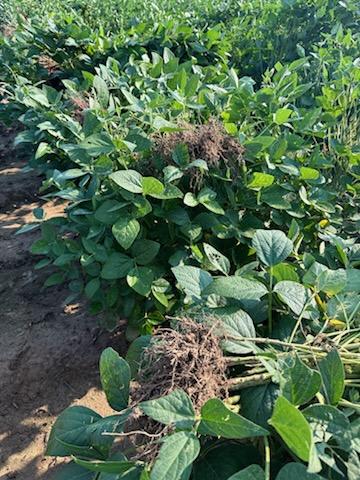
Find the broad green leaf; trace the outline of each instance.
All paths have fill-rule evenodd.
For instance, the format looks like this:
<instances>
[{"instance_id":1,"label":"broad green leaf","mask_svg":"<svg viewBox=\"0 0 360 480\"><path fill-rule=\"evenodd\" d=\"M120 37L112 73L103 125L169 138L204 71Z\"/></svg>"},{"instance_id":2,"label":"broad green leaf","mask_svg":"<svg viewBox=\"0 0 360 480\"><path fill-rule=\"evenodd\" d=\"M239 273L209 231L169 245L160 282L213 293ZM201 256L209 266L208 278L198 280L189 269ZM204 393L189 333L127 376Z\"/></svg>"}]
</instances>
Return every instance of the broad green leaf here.
<instances>
[{"instance_id":1,"label":"broad green leaf","mask_svg":"<svg viewBox=\"0 0 360 480\"><path fill-rule=\"evenodd\" d=\"M145 265L151 263L155 258L159 252L160 248L160 243L154 241L152 240L143 239L139 240L136 240L132 246L131 251L132 255L134 258L136 263L141 265Z\"/></svg>"},{"instance_id":2,"label":"broad green leaf","mask_svg":"<svg viewBox=\"0 0 360 480\"><path fill-rule=\"evenodd\" d=\"M145 267L136 267L129 272L127 276L127 282L130 287L134 290L141 295L146 297L150 294L152 282L154 281L154 274L152 269L144 266Z\"/></svg>"},{"instance_id":3,"label":"broad green leaf","mask_svg":"<svg viewBox=\"0 0 360 480\"><path fill-rule=\"evenodd\" d=\"M282 302L286 304L296 315L300 315L305 305L307 298L306 289L302 284L291 281L285 280L277 283L274 288L274 292L276 292Z\"/></svg>"},{"instance_id":4,"label":"broad green leaf","mask_svg":"<svg viewBox=\"0 0 360 480\"><path fill-rule=\"evenodd\" d=\"M95 480L94 472L92 472L78 465L74 462L71 462L61 467L60 471L56 472L52 478L52 480Z\"/></svg>"},{"instance_id":5,"label":"broad green leaf","mask_svg":"<svg viewBox=\"0 0 360 480\"><path fill-rule=\"evenodd\" d=\"M212 309L210 315L214 315L215 320L219 319L221 323L219 326L220 333L225 334L225 338L222 342L222 348L228 352L241 354L248 353L253 351L253 347L248 345L242 341L237 341L234 337L247 337L254 338L256 335L254 324L250 316L244 311L235 307L225 307L221 308ZM231 339L226 339L226 335L231 336Z\"/></svg>"},{"instance_id":6,"label":"broad green leaf","mask_svg":"<svg viewBox=\"0 0 360 480\"><path fill-rule=\"evenodd\" d=\"M144 195L148 195L153 196L161 195L164 192L165 188L163 184L157 179L153 177L144 177L142 180L142 191Z\"/></svg>"},{"instance_id":7,"label":"broad green leaf","mask_svg":"<svg viewBox=\"0 0 360 480\"><path fill-rule=\"evenodd\" d=\"M251 177L250 181L247 185L249 189L257 190L261 188L267 187L273 184L275 177L272 175L266 173L258 172L254 172Z\"/></svg>"},{"instance_id":8,"label":"broad green leaf","mask_svg":"<svg viewBox=\"0 0 360 480\"><path fill-rule=\"evenodd\" d=\"M128 202L120 202L116 200L107 200L99 206L95 212L95 219L102 223L109 225L113 225L119 218L123 214L121 210L128 205Z\"/></svg>"},{"instance_id":9,"label":"broad green leaf","mask_svg":"<svg viewBox=\"0 0 360 480\"><path fill-rule=\"evenodd\" d=\"M288 463L281 469L276 478L276 480L325 480L324 477L318 475L314 473L308 473L306 466L300 463Z\"/></svg>"},{"instance_id":10,"label":"broad green leaf","mask_svg":"<svg viewBox=\"0 0 360 480\"><path fill-rule=\"evenodd\" d=\"M258 465L250 465L250 466L231 476L228 480L265 480L265 474L263 469Z\"/></svg>"},{"instance_id":11,"label":"broad green leaf","mask_svg":"<svg viewBox=\"0 0 360 480\"><path fill-rule=\"evenodd\" d=\"M282 109L278 109L274 115L274 122L279 125L281 125L287 122L289 118L292 113L292 110L287 108L280 108Z\"/></svg>"},{"instance_id":12,"label":"broad green leaf","mask_svg":"<svg viewBox=\"0 0 360 480\"><path fill-rule=\"evenodd\" d=\"M134 263L133 259L124 254L117 252L113 252L109 257L102 268L101 275L102 278L108 280L112 280L126 277L126 276L134 266Z\"/></svg>"},{"instance_id":13,"label":"broad green leaf","mask_svg":"<svg viewBox=\"0 0 360 480\"><path fill-rule=\"evenodd\" d=\"M281 394L294 405L303 405L309 401L319 392L321 384L321 375L316 371L311 369L303 363L297 355L293 356L289 355L286 360L281 363L281 373L280 382Z\"/></svg>"},{"instance_id":14,"label":"broad green leaf","mask_svg":"<svg viewBox=\"0 0 360 480\"><path fill-rule=\"evenodd\" d=\"M293 244L291 240L287 238L285 234L278 230L256 230L255 234L252 241L252 245L255 249L260 260L264 264L268 266L272 266L282 262L286 258L289 256L293 249Z\"/></svg>"},{"instance_id":15,"label":"broad green leaf","mask_svg":"<svg viewBox=\"0 0 360 480\"><path fill-rule=\"evenodd\" d=\"M229 273L230 269L230 261L221 253L213 247L210 245L206 243L204 243L204 251L210 262L216 269L220 271L226 275Z\"/></svg>"},{"instance_id":16,"label":"broad green leaf","mask_svg":"<svg viewBox=\"0 0 360 480\"><path fill-rule=\"evenodd\" d=\"M46 455L55 456L67 456L81 452L82 457L93 459L105 459L113 442L114 437L103 435L104 432L121 432L127 419L128 419L130 411L126 411L121 414L103 418L99 414L88 408L80 406L72 406L63 411L57 419L51 431L46 451Z\"/></svg>"},{"instance_id":17,"label":"broad green leaf","mask_svg":"<svg viewBox=\"0 0 360 480\"><path fill-rule=\"evenodd\" d=\"M102 461L89 461L83 460L79 458L74 458L75 463L87 469L92 472L100 472L118 474L123 474L131 470L137 470L136 464L135 462L123 461L110 460Z\"/></svg>"},{"instance_id":18,"label":"broad green leaf","mask_svg":"<svg viewBox=\"0 0 360 480\"><path fill-rule=\"evenodd\" d=\"M105 393L108 402L113 409L119 411L125 409L128 405L130 381L131 377L130 368L128 364L116 351L111 348L107 348L102 352L100 360L100 374L102 387Z\"/></svg>"},{"instance_id":19,"label":"broad green leaf","mask_svg":"<svg viewBox=\"0 0 360 480\"><path fill-rule=\"evenodd\" d=\"M345 387L345 376L344 367L342 363L341 358L335 347L318 364L322 380L322 390L328 403L332 405L337 405L343 394Z\"/></svg>"},{"instance_id":20,"label":"broad green leaf","mask_svg":"<svg viewBox=\"0 0 360 480\"><path fill-rule=\"evenodd\" d=\"M292 452L296 454L301 460L305 461L309 460L312 441L312 433L310 427L303 414L284 397L280 395L276 401L272 417L268 422L277 432Z\"/></svg>"},{"instance_id":21,"label":"broad green leaf","mask_svg":"<svg viewBox=\"0 0 360 480\"><path fill-rule=\"evenodd\" d=\"M255 463L260 463L261 460L258 452L255 447L241 443L234 443L230 441L225 443L215 444L206 452L199 457L199 459L195 462L192 475L195 480L228 480L230 476L245 468L250 464Z\"/></svg>"},{"instance_id":22,"label":"broad green leaf","mask_svg":"<svg viewBox=\"0 0 360 480\"><path fill-rule=\"evenodd\" d=\"M86 153L92 157L96 157L103 154L107 155L111 153L115 150L115 146L110 135L104 132L99 132L101 133L96 133L86 138L78 145L83 149L87 152Z\"/></svg>"},{"instance_id":23,"label":"broad green leaf","mask_svg":"<svg viewBox=\"0 0 360 480\"><path fill-rule=\"evenodd\" d=\"M274 265L272 271L273 271L273 275L277 282L285 281L286 280L288 281L299 282L299 276L296 272L296 270L294 266L287 263L280 263L276 265Z\"/></svg>"},{"instance_id":24,"label":"broad green leaf","mask_svg":"<svg viewBox=\"0 0 360 480\"><path fill-rule=\"evenodd\" d=\"M181 428L191 428L195 421L195 412L191 401L188 395L182 390L178 389L163 397L140 403L139 408L148 416L157 421L166 425L173 424Z\"/></svg>"},{"instance_id":25,"label":"broad green leaf","mask_svg":"<svg viewBox=\"0 0 360 480\"><path fill-rule=\"evenodd\" d=\"M331 434L341 448L349 452L351 448L351 429L349 420L342 411L335 407L329 405L315 404L306 408L303 412L308 421L312 425L314 433L319 432L321 438L323 438L324 432Z\"/></svg>"},{"instance_id":26,"label":"broad green leaf","mask_svg":"<svg viewBox=\"0 0 360 480\"><path fill-rule=\"evenodd\" d=\"M316 169L307 167L301 167L300 170L300 174L301 174L300 178L303 180L316 180L318 179L320 175L318 171Z\"/></svg>"},{"instance_id":27,"label":"broad green leaf","mask_svg":"<svg viewBox=\"0 0 360 480\"><path fill-rule=\"evenodd\" d=\"M268 384L247 388L241 391L241 397L240 402L242 415L253 422L265 428L268 426L268 421L272 414L274 405L279 394L279 389L277 385L273 383L268 383Z\"/></svg>"},{"instance_id":28,"label":"broad green leaf","mask_svg":"<svg viewBox=\"0 0 360 480\"><path fill-rule=\"evenodd\" d=\"M317 279L316 284L320 291L322 291L330 295L335 295L341 292L345 287L347 283L347 275L346 270L342 269L334 270L326 269L319 275Z\"/></svg>"},{"instance_id":29,"label":"broad green leaf","mask_svg":"<svg viewBox=\"0 0 360 480\"><path fill-rule=\"evenodd\" d=\"M192 297L196 299L200 299L202 294L205 289L212 281L212 277L208 272L197 267L181 265L182 266L173 267L172 271L175 276L178 283L188 296Z\"/></svg>"},{"instance_id":30,"label":"broad green leaf","mask_svg":"<svg viewBox=\"0 0 360 480\"><path fill-rule=\"evenodd\" d=\"M122 216L112 227L112 232L114 236L117 241L125 250L130 248L133 243L137 237L140 231L140 225L138 221L128 216Z\"/></svg>"},{"instance_id":31,"label":"broad green leaf","mask_svg":"<svg viewBox=\"0 0 360 480\"><path fill-rule=\"evenodd\" d=\"M228 409L221 400L213 398L207 401L201 409L201 421L198 430L200 434L231 439L238 439L268 435L268 431L252 422Z\"/></svg>"},{"instance_id":32,"label":"broad green leaf","mask_svg":"<svg viewBox=\"0 0 360 480\"><path fill-rule=\"evenodd\" d=\"M167 437L163 443L150 475L150 480L180 480L187 469L199 455L200 451L200 443L196 436L191 432L177 432Z\"/></svg>"},{"instance_id":33,"label":"broad green leaf","mask_svg":"<svg viewBox=\"0 0 360 480\"><path fill-rule=\"evenodd\" d=\"M214 294L228 298L231 298L239 300L257 300L264 296L268 292L266 287L260 282L255 280L251 280L237 276L230 276L226 277L221 277L214 279L204 291L203 294L208 295Z\"/></svg>"},{"instance_id":34,"label":"broad green leaf","mask_svg":"<svg viewBox=\"0 0 360 480\"><path fill-rule=\"evenodd\" d=\"M100 76L96 75L93 80L93 85L96 91L97 97L98 100L102 108L107 108L109 100L109 91L106 83Z\"/></svg>"},{"instance_id":35,"label":"broad green leaf","mask_svg":"<svg viewBox=\"0 0 360 480\"><path fill-rule=\"evenodd\" d=\"M134 378L137 376L139 369L141 365L141 360L144 349L150 345L151 339L151 335L144 335L135 339L131 344L126 354L125 359L130 367L131 373L131 377Z\"/></svg>"},{"instance_id":36,"label":"broad green leaf","mask_svg":"<svg viewBox=\"0 0 360 480\"><path fill-rule=\"evenodd\" d=\"M126 190L133 193L142 193L143 189L142 185L143 179L142 175L138 172L134 170L121 170L113 173L109 176L117 185Z\"/></svg>"}]
</instances>

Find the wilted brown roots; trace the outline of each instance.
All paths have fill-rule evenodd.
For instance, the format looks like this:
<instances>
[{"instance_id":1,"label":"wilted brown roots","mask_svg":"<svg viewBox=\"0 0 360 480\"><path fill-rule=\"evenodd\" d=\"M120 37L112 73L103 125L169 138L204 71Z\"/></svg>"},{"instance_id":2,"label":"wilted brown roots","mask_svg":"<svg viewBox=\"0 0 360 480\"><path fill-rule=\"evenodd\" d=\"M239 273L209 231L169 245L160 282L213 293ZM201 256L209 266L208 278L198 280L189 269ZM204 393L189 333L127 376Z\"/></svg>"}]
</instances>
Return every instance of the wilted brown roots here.
<instances>
[{"instance_id":1,"label":"wilted brown roots","mask_svg":"<svg viewBox=\"0 0 360 480\"><path fill-rule=\"evenodd\" d=\"M220 339L215 335L213 327L203 323L197 323L188 318L180 318L175 329L160 328L155 334L149 347L144 350L137 382L133 383L131 397L134 406L143 401L155 399L168 394L177 389L182 389L188 394L192 401L197 414L205 402L211 398L227 398L226 364L220 345ZM133 426L129 429L144 432L135 434L131 441L137 450L136 458L145 458L149 461L153 460L157 454L160 446L159 439L172 429L169 427L165 427L146 417L138 417L133 420Z\"/></svg>"},{"instance_id":2,"label":"wilted brown roots","mask_svg":"<svg viewBox=\"0 0 360 480\"><path fill-rule=\"evenodd\" d=\"M209 169L225 167L230 169L234 178L238 175L239 168L243 165L243 155L244 149L237 140L226 132L222 123L212 117L207 124L186 124L180 125L182 131L160 135L155 137L156 152L169 163L172 163L172 155L177 145L184 144L187 146L191 161L198 159L204 160L207 164ZM202 175L198 169L193 169L189 172L192 186L196 188L200 187L203 179Z\"/></svg>"}]
</instances>

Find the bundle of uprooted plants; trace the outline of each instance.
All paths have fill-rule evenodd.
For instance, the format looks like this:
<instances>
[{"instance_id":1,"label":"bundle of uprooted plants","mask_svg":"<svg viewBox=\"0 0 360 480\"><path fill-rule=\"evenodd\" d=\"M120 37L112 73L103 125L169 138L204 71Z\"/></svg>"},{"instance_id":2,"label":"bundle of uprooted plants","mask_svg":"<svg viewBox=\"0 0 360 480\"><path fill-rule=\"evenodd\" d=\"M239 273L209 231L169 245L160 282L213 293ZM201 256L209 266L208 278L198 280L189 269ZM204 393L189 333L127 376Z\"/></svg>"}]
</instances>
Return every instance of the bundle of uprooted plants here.
<instances>
[{"instance_id":1,"label":"bundle of uprooted plants","mask_svg":"<svg viewBox=\"0 0 360 480\"><path fill-rule=\"evenodd\" d=\"M197 413L207 400L215 397L225 399L228 395L228 381L226 376L227 362L220 345L221 340L215 331L215 325L211 326L203 323L198 323L188 318L183 318L176 323L175 329L167 328L160 328L154 335L148 347L144 348L141 356L137 378L131 385L131 400L134 412L127 425L126 434L129 439L129 450L133 450L132 459L139 459L151 462L156 456L160 447L160 440L171 431L171 427L163 425L149 418L142 415L140 409L135 407L141 402L158 398L165 396L177 389L181 389L187 393L191 400Z\"/></svg>"},{"instance_id":2,"label":"bundle of uprooted plants","mask_svg":"<svg viewBox=\"0 0 360 480\"><path fill-rule=\"evenodd\" d=\"M200 322L185 317L175 319L174 328L158 328L149 344L143 351L138 363L139 368L136 380L131 384L131 401L134 411L127 424L124 434L127 440L126 448L129 458L151 462L156 458L163 438L172 431L172 427L161 424L143 415L138 405L142 402L159 398L169 394L178 388L188 393L197 414L207 400L217 397L226 401L230 404L235 397L229 397L229 393L273 381L273 375L266 367L264 359L278 361L292 353L296 353L303 362L313 367L333 349L336 348L343 362L348 386L360 386L360 358L358 336L351 331L320 336L303 343L291 343L269 338L260 338L232 337L226 334L218 320L212 319ZM222 341L230 339L254 345L254 353L236 356L225 356L222 347Z\"/></svg>"}]
</instances>

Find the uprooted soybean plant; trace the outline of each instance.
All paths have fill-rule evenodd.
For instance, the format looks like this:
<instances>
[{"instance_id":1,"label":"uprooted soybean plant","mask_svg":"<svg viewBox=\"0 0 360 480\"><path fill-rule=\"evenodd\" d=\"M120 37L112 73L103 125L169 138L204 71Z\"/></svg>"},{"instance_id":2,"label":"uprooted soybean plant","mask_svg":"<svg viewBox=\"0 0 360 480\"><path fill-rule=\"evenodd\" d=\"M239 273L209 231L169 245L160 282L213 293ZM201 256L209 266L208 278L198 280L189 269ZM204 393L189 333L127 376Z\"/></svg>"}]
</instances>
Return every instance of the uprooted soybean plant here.
<instances>
[{"instance_id":1,"label":"uprooted soybean plant","mask_svg":"<svg viewBox=\"0 0 360 480\"><path fill-rule=\"evenodd\" d=\"M359 241L360 117L360 11L356 0L254 0L215 2L146 2L86 1L44 2L37 12L32 1L17 0L1 3L0 121L20 129L14 144L28 154L28 168L43 174L41 197L64 203L65 214L48 220L41 209L34 210L34 220L17 233L41 229L41 237L30 250L40 258L35 268L50 271L44 287L67 283L69 290L68 302L86 298L90 314L105 328L113 329L126 318L129 348L125 359L109 347L100 358L101 384L114 414L104 418L86 407L69 407L59 416L50 434L46 455L70 458L56 480L213 480L358 479L360 468L360 336L360 245Z\"/></svg>"}]
</instances>

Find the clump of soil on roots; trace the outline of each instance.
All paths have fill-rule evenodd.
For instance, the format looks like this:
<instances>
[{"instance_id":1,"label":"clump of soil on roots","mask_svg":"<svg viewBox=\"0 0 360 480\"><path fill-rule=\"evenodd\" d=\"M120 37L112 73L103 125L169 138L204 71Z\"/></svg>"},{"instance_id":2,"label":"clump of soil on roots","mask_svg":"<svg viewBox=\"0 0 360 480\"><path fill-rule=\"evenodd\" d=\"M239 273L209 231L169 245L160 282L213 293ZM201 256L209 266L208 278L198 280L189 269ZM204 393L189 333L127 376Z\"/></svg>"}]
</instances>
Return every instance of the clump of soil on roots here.
<instances>
[{"instance_id":1,"label":"clump of soil on roots","mask_svg":"<svg viewBox=\"0 0 360 480\"><path fill-rule=\"evenodd\" d=\"M226 373L226 364L220 344L220 339L214 332L216 325L210 326L204 323L198 323L188 318L181 318L174 329L166 328L161 328L155 333L149 346L144 349L141 361L137 381L132 384L131 400L134 407L143 401L155 399L169 394L177 389L182 389L189 395L197 414L205 402L213 397L224 398L228 397ZM127 429L127 435L136 428L136 432L131 439L131 443L137 451L133 458L145 460L152 462L157 455L160 448L160 440L172 430L172 426L165 426L143 415L139 410L135 408L135 413Z\"/></svg>"},{"instance_id":2,"label":"clump of soil on roots","mask_svg":"<svg viewBox=\"0 0 360 480\"><path fill-rule=\"evenodd\" d=\"M207 124L190 124L186 123L180 124L181 131L156 135L154 138L156 153L162 157L168 164L173 164L172 155L177 145L182 144L186 145L191 161L201 159L205 161L210 169L223 167L229 168L234 178L238 175L239 168L244 165L243 155L244 149L240 143L232 136L227 133L222 123L215 118L211 118ZM202 186L204 174L201 174L200 169L191 169L190 176L191 185L195 190Z\"/></svg>"}]
</instances>

